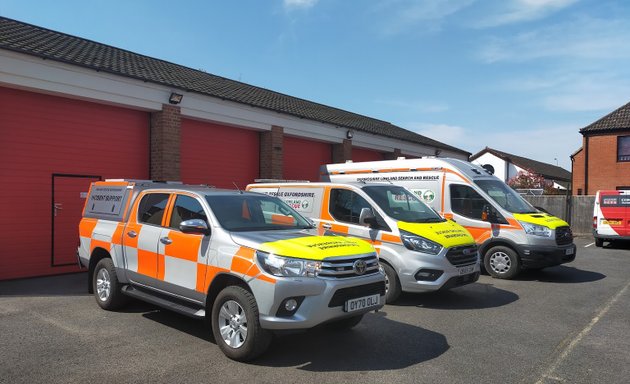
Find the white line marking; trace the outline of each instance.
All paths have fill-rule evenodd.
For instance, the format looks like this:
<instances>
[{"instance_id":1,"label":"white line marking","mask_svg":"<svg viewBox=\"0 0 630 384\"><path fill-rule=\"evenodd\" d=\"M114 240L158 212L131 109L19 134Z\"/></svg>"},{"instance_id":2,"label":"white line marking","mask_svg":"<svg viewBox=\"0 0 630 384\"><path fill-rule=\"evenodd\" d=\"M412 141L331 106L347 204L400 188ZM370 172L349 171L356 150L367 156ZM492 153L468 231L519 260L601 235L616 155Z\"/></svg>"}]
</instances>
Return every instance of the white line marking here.
<instances>
[{"instance_id":1,"label":"white line marking","mask_svg":"<svg viewBox=\"0 0 630 384\"><path fill-rule=\"evenodd\" d=\"M594 242L589 244L588 244L583 247L585 248L589 247L595 244Z\"/></svg>"},{"instance_id":2,"label":"white line marking","mask_svg":"<svg viewBox=\"0 0 630 384\"><path fill-rule=\"evenodd\" d=\"M591 330L595 325L601 319L626 291L630 285L630 281L628 281L626 285L610 300L606 304L596 315L584 329L569 343L555 360L548 367L543 373L536 384L543 384L545 378L557 380L560 378L554 375L554 374L559 365L563 362L577 345Z\"/></svg>"}]
</instances>

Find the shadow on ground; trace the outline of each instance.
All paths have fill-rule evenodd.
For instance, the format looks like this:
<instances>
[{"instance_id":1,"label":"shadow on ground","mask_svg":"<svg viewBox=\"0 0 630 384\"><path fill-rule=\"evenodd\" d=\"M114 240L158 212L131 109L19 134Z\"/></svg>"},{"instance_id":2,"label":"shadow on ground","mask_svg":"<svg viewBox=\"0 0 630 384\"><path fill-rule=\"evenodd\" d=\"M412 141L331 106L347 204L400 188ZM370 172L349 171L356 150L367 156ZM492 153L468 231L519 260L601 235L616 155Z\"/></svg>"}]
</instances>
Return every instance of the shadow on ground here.
<instances>
[{"instance_id":1,"label":"shadow on ground","mask_svg":"<svg viewBox=\"0 0 630 384\"><path fill-rule=\"evenodd\" d=\"M385 311L367 314L359 325L351 330L339 331L322 326L306 331L275 335L269 350L262 356L249 364L272 367L296 367L301 370L316 372L355 371L368 371L402 369L438 357L450 348L444 335L418 327L388 319ZM143 317L209 342L214 343L210 330L203 321L188 318L169 311L159 309L143 314Z\"/></svg>"},{"instance_id":2,"label":"shadow on ground","mask_svg":"<svg viewBox=\"0 0 630 384\"><path fill-rule=\"evenodd\" d=\"M607 276L602 273L584 270L568 266L563 265L555 267L542 269L543 270L525 270L514 279L518 281L534 281L552 283L559 283L570 284L594 282L605 278Z\"/></svg>"},{"instance_id":3,"label":"shadow on ground","mask_svg":"<svg viewBox=\"0 0 630 384\"><path fill-rule=\"evenodd\" d=\"M0 297L5 296L40 296L44 297L49 296L84 296L89 295L87 288L87 272L75 273L45 277L29 278L16 280L0 281Z\"/></svg>"},{"instance_id":4,"label":"shadow on ground","mask_svg":"<svg viewBox=\"0 0 630 384\"><path fill-rule=\"evenodd\" d=\"M405 293L392 305L409 306L414 306L426 308L450 310L475 309L495 308L509 304L518 300L519 296L513 292L494 287L492 284L478 283L474 283L467 286L450 290L426 293Z\"/></svg>"}]
</instances>

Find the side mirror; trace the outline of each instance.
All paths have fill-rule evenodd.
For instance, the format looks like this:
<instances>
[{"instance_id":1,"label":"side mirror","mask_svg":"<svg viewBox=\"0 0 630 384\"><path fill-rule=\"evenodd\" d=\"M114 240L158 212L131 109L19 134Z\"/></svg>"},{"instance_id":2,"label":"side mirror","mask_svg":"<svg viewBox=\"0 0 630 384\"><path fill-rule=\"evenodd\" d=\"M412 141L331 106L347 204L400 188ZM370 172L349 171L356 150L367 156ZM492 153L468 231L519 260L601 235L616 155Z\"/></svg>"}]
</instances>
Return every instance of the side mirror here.
<instances>
[{"instance_id":1,"label":"side mirror","mask_svg":"<svg viewBox=\"0 0 630 384\"><path fill-rule=\"evenodd\" d=\"M190 220L182 221L179 226L179 228L183 233L192 234L196 234L209 235L211 232L207 224L204 220L198 219L192 219Z\"/></svg>"},{"instance_id":2,"label":"side mirror","mask_svg":"<svg viewBox=\"0 0 630 384\"><path fill-rule=\"evenodd\" d=\"M359 220L359 224L372 227L376 226L377 224L376 216L371 208L362 208L360 213Z\"/></svg>"}]
</instances>

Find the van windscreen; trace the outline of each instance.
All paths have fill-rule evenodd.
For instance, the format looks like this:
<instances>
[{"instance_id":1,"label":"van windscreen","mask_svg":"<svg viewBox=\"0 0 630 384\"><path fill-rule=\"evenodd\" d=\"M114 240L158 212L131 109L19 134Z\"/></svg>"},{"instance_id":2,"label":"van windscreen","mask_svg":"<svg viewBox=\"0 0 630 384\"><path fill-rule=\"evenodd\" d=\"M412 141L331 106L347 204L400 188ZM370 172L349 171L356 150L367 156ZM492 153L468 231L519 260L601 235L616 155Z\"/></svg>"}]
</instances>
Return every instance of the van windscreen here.
<instances>
[{"instance_id":1,"label":"van windscreen","mask_svg":"<svg viewBox=\"0 0 630 384\"><path fill-rule=\"evenodd\" d=\"M538 211L515 191L506 184L498 180L475 180L475 184L480 187L483 191L505 210L512 213L537 213Z\"/></svg>"},{"instance_id":2,"label":"van windscreen","mask_svg":"<svg viewBox=\"0 0 630 384\"><path fill-rule=\"evenodd\" d=\"M382 210L389 216L397 220L410 223L418 223L441 222L445 220L412 193L402 187L391 185L380 185L378 186L368 186L362 187L362 190L375 201Z\"/></svg>"}]
</instances>

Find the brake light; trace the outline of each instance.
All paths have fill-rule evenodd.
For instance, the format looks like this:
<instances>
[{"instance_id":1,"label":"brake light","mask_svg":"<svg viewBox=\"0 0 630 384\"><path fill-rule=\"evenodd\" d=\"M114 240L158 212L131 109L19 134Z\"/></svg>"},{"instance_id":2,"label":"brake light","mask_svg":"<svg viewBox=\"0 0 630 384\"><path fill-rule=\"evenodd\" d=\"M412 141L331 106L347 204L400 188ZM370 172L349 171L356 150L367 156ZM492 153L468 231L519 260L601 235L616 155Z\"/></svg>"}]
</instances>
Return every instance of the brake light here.
<instances>
[{"instance_id":1,"label":"brake light","mask_svg":"<svg viewBox=\"0 0 630 384\"><path fill-rule=\"evenodd\" d=\"M596 229L597 229L597 216L594 216L593 219L593 228Z\"/></svg>"}]
</instances>

